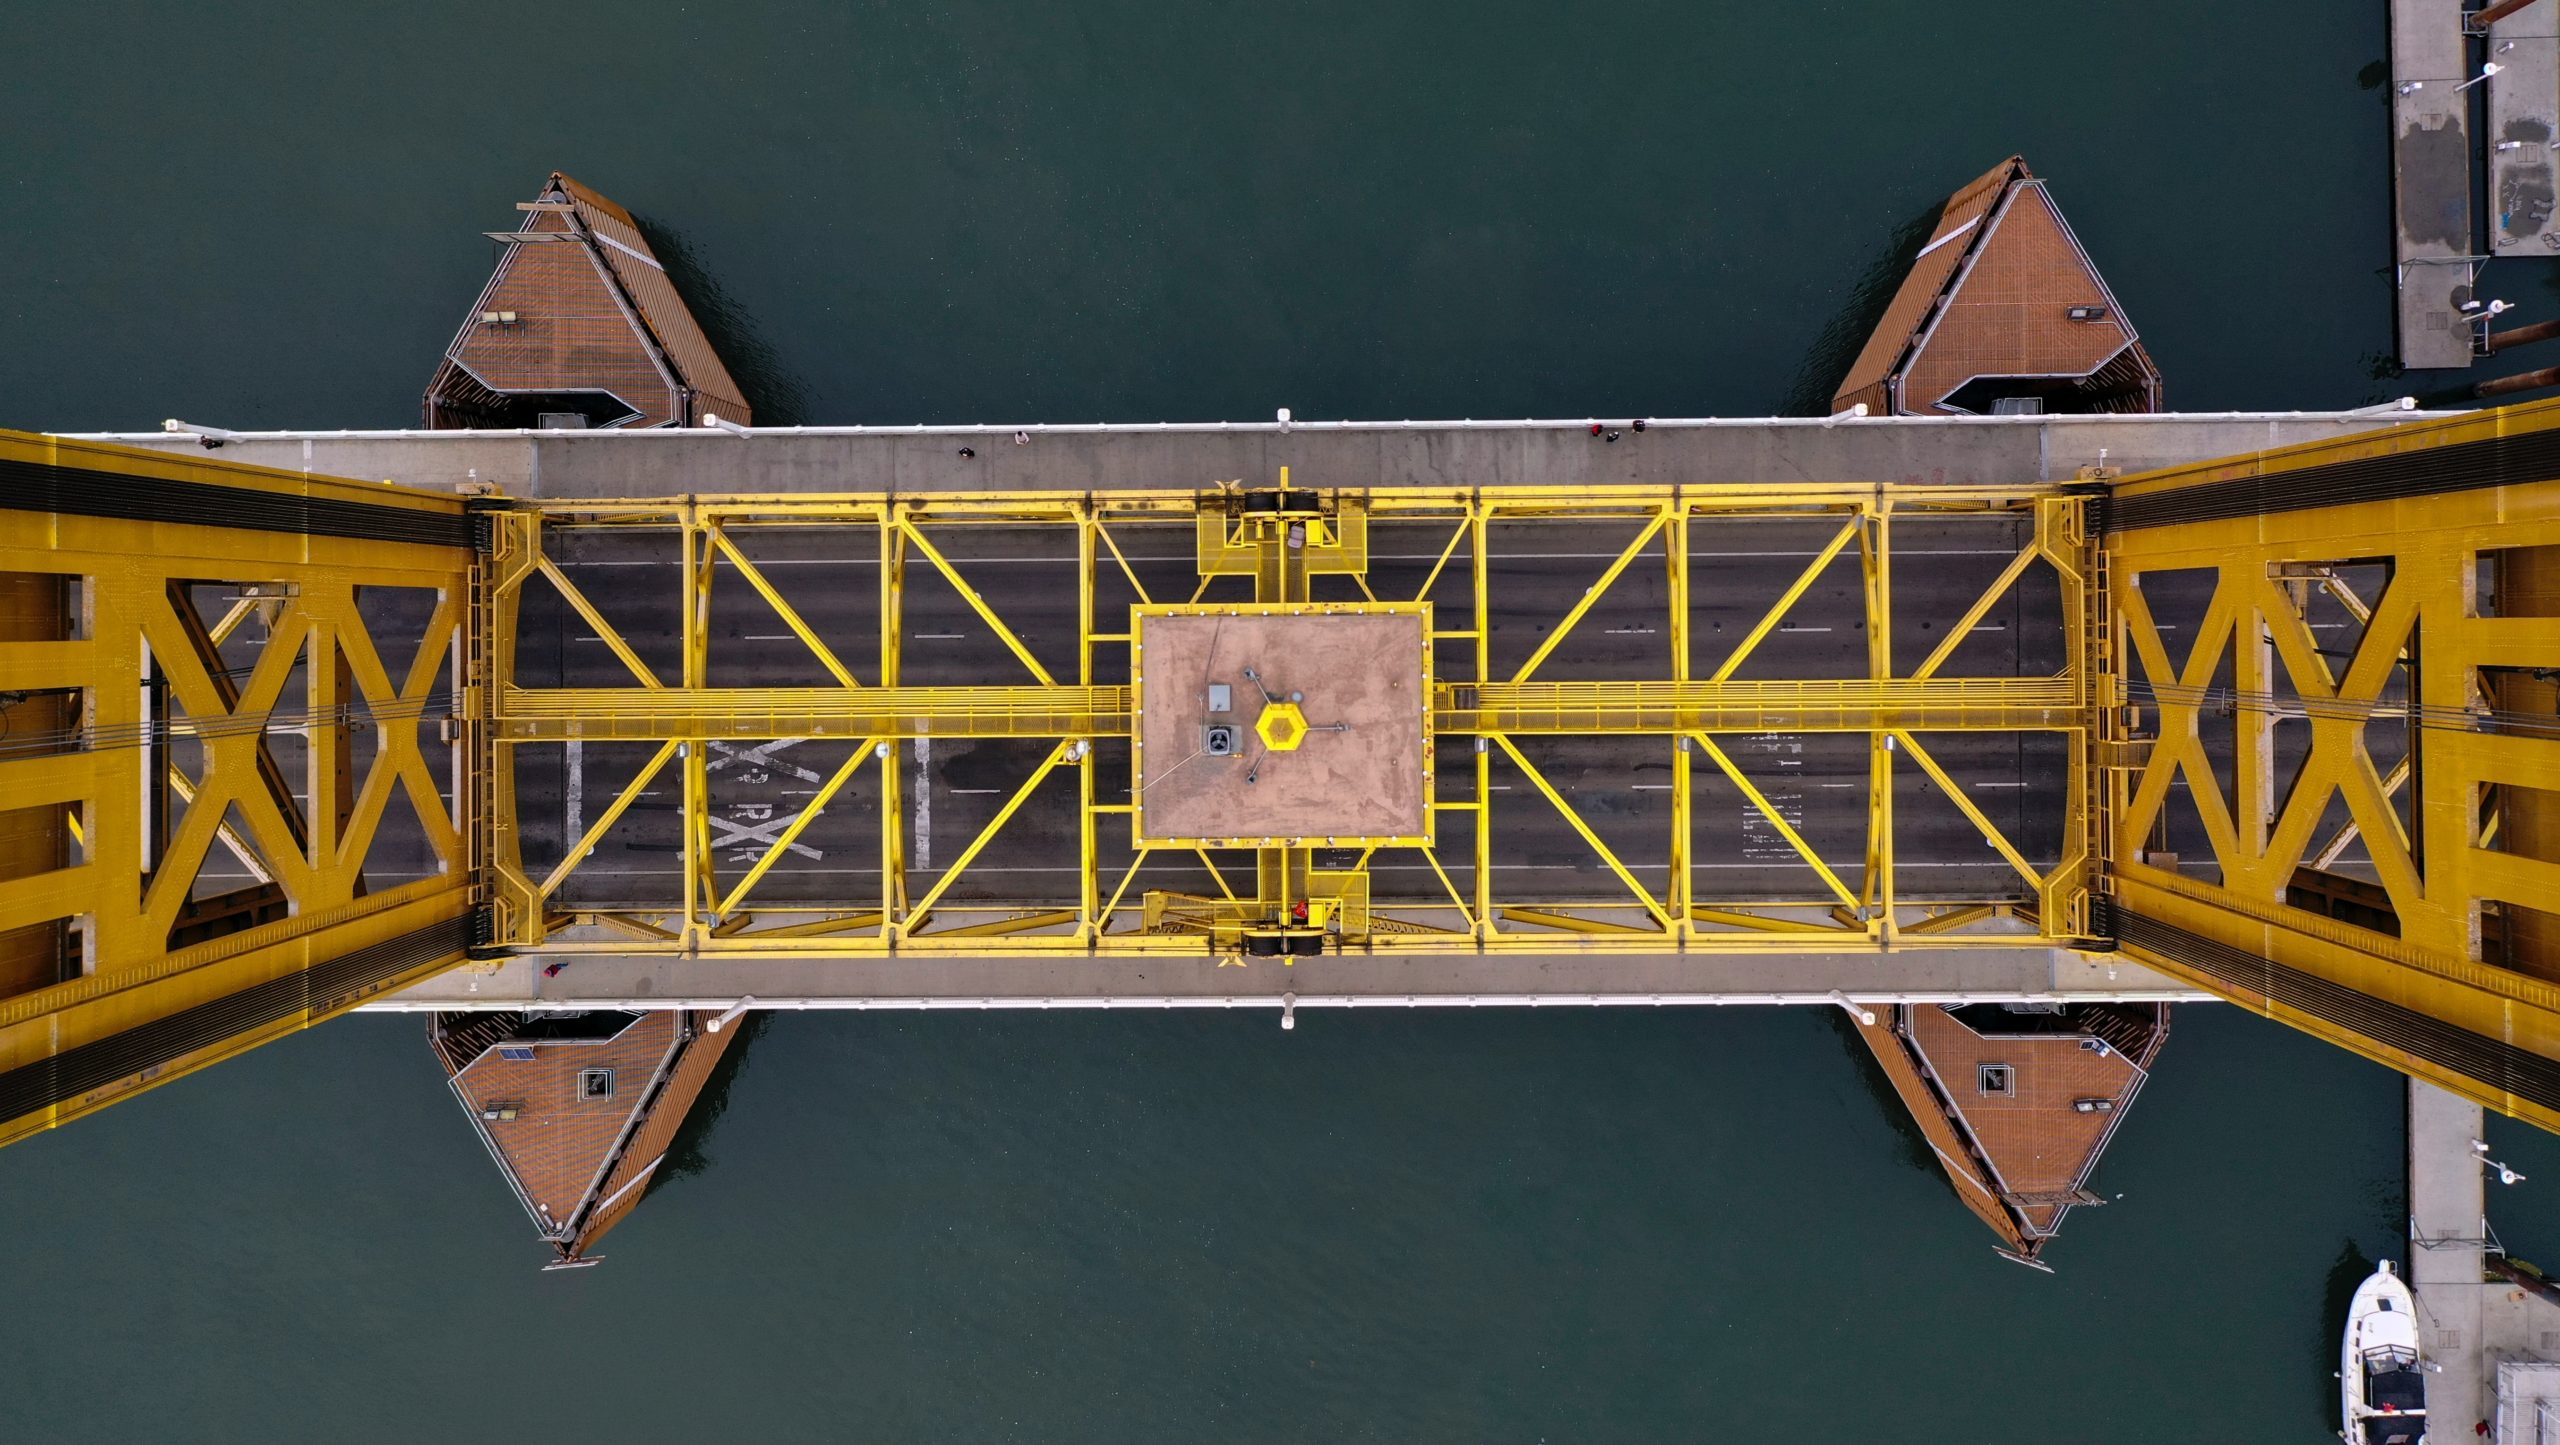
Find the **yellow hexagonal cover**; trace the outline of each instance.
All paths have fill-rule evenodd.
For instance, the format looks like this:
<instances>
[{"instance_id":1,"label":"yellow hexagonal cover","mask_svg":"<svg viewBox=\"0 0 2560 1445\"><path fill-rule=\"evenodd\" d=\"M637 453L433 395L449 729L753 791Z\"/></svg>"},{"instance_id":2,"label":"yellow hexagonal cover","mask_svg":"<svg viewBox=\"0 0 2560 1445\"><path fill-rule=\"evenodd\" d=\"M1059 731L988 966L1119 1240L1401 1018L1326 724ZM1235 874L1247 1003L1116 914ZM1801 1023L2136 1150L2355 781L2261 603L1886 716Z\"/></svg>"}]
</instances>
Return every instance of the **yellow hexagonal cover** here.
<instances>
[{"instance_id":1,"label":"yellow hexagonal cover","mask_svg":"<svg viewBox=\"0 0 2560 1445\"><path fill-rule=\"evenodd\" d=\"M1267 703L1255 725L1256 732L1268 749L1277 752L1294 751L1302 742L1310 730L1299 704L1284 701Z\"/></svg>"}]
</instances>

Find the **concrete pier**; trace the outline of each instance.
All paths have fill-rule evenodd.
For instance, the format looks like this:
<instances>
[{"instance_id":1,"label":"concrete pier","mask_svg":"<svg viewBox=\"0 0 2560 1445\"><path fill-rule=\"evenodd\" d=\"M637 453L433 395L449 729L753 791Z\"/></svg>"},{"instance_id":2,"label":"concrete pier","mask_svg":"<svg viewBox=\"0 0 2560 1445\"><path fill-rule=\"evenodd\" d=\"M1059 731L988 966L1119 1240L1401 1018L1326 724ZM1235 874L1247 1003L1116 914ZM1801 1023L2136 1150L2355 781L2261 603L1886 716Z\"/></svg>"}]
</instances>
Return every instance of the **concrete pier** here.
<instances>
[{"instance_id":1,"label":"concrete pier","mask_svg":"<svg viewBox=\"0 0 2560 1445\"><path fill-rule=\"evenodd\" d=\"M2560 1359L2560 1306L2487 1273L2486 1171L2471 1143L2482 1137L2482 1107L2415 1079L2409 1081L2408 1136L2410 1255L2404 1272L2419 1302L2422 1356L2436 1367L2427 1377L2430 1438L2448 1441L2471 1439L2476 1422L2495 1420L2498 1365L2508 1361Z\"/></svg>"},{"instance_id":2,"label":"concrete pier","mask_svg":"<svg viewBox=\"0 0 2560 1445\"><path fill-rule=\"evenodd\" d=\"M2482 87L2488 95L2488 234L2493 255L2560 256L2560 215L2553 214L2560 187L2560 160L2555 160L2553 145L2560 140L2560 0L2538 0L2492 24L2488 47L2491 59L2504 69Z\"/></svg>"},{"instance_id":3,"label":"concrete pier","mask_svg":"<svg viewBox=\"0 0 2560 1445\"><path fill-rule=\"evenodd\" d=\"M2471 327L2458 308L2471 297L2473 217L2470 188L2472 148L2468 127L2468 93L2455 90L2468 78L2461 0L2391 0L2391 77L2394 87L2392 140L2399 360L2413 370L2468 367L2472 361Z\"/></svg>"}]
</instances>

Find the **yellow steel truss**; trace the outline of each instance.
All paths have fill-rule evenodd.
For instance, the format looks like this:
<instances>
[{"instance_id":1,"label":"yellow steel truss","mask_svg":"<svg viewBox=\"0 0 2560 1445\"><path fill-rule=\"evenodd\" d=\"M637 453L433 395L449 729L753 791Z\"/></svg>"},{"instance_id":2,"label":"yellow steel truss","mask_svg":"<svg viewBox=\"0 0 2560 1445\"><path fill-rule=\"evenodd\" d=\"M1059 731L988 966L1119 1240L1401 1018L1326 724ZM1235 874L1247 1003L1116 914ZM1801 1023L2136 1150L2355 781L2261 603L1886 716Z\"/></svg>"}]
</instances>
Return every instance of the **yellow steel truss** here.
<instances>
[{"instance_id":1,"label":"yellow steel truss","mask_svg":"<svg viewBox=\"0 0 2560 1445\"><path fill-rule=\"evenodd\" d=\"M2560 789L2560 729L2545 695L2523 708L2514 699L2560 662L2560 618L2523 601L2508 577L2560 546L2560 469L2539 460L2536 440L2560 434L2560 412L2547 403L2129 478L2116 488L2113 506L2151 508L2146 523L2112 532L2106 550L2109 643L2126 662L2107 677L2108 748L2124 765L2109 770L2107 883L2133 956L2335 1042L2550 1128L2560 1128L2560 1099L2538 1075L2560 1052L2560 960L2532 944L2534 916L2560 898L2560 856L2508 850L2495 836L2500 814L2540 809L2543 791ZM2178 798L2208 856L2162 848L2164 819ZM2201 620L2167 621L2149 594L2178 585L2202 597ZM2454 488L2393 489L2391 478L2451 474ZM2351 647L2324 647L2318 632L2360 629ZM2182 499L2235 497L2246 505L2182 506ZM2321 598L2338 604L2330 624L2312 621Z\"/></svg>"},{"instance_id":2,"label":"yellow steel truss","mask_svg":"<svg viewBox=\"0 0 2560 1445\"><path fill-rule=\"evenodd\" d=\"M497 949L702 956L1118 955L1395 954L1741 952L2057 945L2125 955L2551 1128L2560 1119L2560 723L2560 448L2560 410L2541 405L2089 486L1412 487L751 496L500 504L468 519L455 499L32 437L0 436L0 459L51 477L134 478L163 510L52 490L1 492L0 573L75 579L76 615L0 606L0 694L48 725L0 738L0 798L60 818L49 852L1 851L0 1141L312 1020L453 959L471 920ZM1382 526L1428 535L1430 605L1429 733L1474 753L1432 771L1432 843L1347 849L1134 847L1120 790L1137 700L1106 662L1133 640L1121 584L1140 606L1200 604L1219 579L1246 579L1257 604L1313 604L1323 578L1378 603L1370 538ZM2030 538L1918 660L1894 655L1896 529L1954 517L2014 517ZM1712 667L1693 668L1694 529L1747 518L1813 524L1821 542ZM1525 660L1495 666L1496 528L1569 521L1621 528L1594 582L1545 622ZM1046 744L955 858L910 876L909 768L932 741L1002 738ZM1867 774L1862 854L1823 851L1754 774L1736 738L1771 732L1858 736ZM2060 851L2031 857L1944 763L1947 732L2047 733L2063 740ZM1645 851L1599 828L1540 759L1540 737L1650 739L1669 768L1667 836ZM559 534L622 530L674 538L675 654L635 646L550 547ZM792 739L837 739L846 756L743 854L713 841L712 751ZM1699 895L1692 822L1703 786L1730 786L1815 883L1807 898L1746 904ZM514 764L527 748L640 743L643 765L529 871ZM760 535L818 527L856 540L877 572L877 639L832 635L756 551ZM1897 877L1895 795L1942 795L2017 880L1995 896L1949 897ZM2039 567L2058 584L2064 664L2049 676L1951 676L1960 643ZM1839 676L1771 678L1753 660L1815 588L1855 559L1866 663ZM723 570L761 600L825 681L790 687L718 686L711 594ZM1056 529L1073 544L1075 615L1031 618L951 540L974 528ZM1555 814L1623 899L1513 897L1497 886L1500 828L1521 807ZM580 869L653 792L677 796L679 869L665 898L591 902ZM1670 661L1659 677L1573 677L1584 624L1658 564ZM776 898L793 848L850 794L878 808L879 876L817 902ZM1073 810L1073 885L997 903L958 885L1032 808ZM995 676L911 685L910 583L946 584L1007 659ZM551 589L629 684L538 686L516 667L525 597ZM414 653L388 657L359 605L365 588L431 588L435 601ZM418 814L428 875L374 888L365 872L395 806ZM1197 585L1149 594L1128 542L1186 536ZM189 497L296 503L267 522L211 517ZM1427 894L1381 889L1373 860L1420 856ZM383 511L483 527L429 540L364 517ZM1197 865L1207 887L1146 887L1149 863ZM180 1027L187 1048L136 1053L137 1029ZM238 864L241 889L208 889L208 859ZM2157 608L2182 585L2198 612L2179 624ZM440 783L429 746L461 754Z\"/></svg>"},{"instance_id":3,"label":"yellow steel truss","mask_svg":"<svg viewBox=\"0 0 2560 1445\"><path fill-rule=\"evenodd\" d=\"M53 1124L311 1022L427 973L461 953L474 882L463 830L457 661L472 577L461 503L448 497L15 433L0 433L0 571L18 600L35 584L48 603L11 609L0 663L0 808L40 815L54 843L7 859L0 905L0 1143ZM427 618L414 639L378 637L359 601L366 589L409 589ZM395 809L415 816L420 854L403 860L404 881L378 881L385 822ZM430 744L449 752L443 785L423 750ZM304 767L283 767L278 746L298 743ZM217 620L200 610L208 596L227 602ZM370 741L371 765L355 770L359 741ZM399 538L450 530L450 543Z\"/></svg>"},{"instance_id":4,"label":"yellow steel truss","mask_svg":"<svg viewBox=\"0 0 2560 1445\"><path fill-rule=\"evenodd\" d=\"M1890 651L1889 532L1896 510L1932 518L2010 516L2032 522L2032 540L1963 619L1968 630L2041 558L2060 577L2066 619L2080 616L2093 552L2080 500L2053 489L1837 486L1460 491L1442 488L1288 490L1227 484L1208 491L727 497L545 504L496 515L484 609L493 637L482 764L493 798L511 787L513 749L581 740L656 742L655 756L540 879L523 870L505 807L492 822L491 879L500 941L559 952L661 950L708 956L946 950L1071 956L1248 948L1258 927L1289 928L1309 904L1327 948L1377 952L1764 950L1901 942L1900 926L1941 918L1910 946L2046 946L2085 937L2096 821L2071 802L2062 860L2041 872L1960 792L1914 735L1929 731L2046 731L2066 739L2074 801L2088 790L2094 682L2081 651L2051 677L1942 677L1953 644L1899 674ZM1116 534L1174 522L1193 532L1200 597L1217 577L1251 578L1257 603L1309 603L1315 578L1346 576L1374 603L1366 571L1373 525L1424 522L1449 529L1416 601L1442 596L1432 641L1470 653L1472 665L1430 679L1430 733L1477 739L1476 764L1431 809L1470 817L1472 889L1462 891L1434 847L1390 847L1422 855L1447 904L1376 901L1367 868L1317 869L1307 848L1261 847L1249 891L1232 887L1207 851L1140 844L1125 866L1105 863L1097 819L1131 810L1096 785L1096 742L1133 738L1133 688L1095 682L1095 650L1131 640L1127 619L1096 617L1097 579L1121 576L1144 608L1152 601ZM1829 519L1829 541L1710 676L1689 669L1690 527L1701 519ZM1673 766L1665 890L1651 891L1515 741L1537 735L1654 737ZM910 902L902 812L906 751L920 741L1037 738L1053 748L951 865ZM788 738L852 739L856 748L739 879L722 881L701 835L703 746ZM558 531L669 530L683 537L677 606L687 623L687 678L667 687L544 550ZM1488 627L1493 525L1546 520L1623 523L1630 537L1521 665L1495 672ZM1720 735L1774 731L1866 734L1871 763L1866 857L1823 858L1717 742ZM1890 791L1905 766L1937 781L2024 880L2017 897L1980 900L1989 933L1943 924L1944 899L1902 905L1893 886ZM859 677L738 543L753 532L817 527L874 540L881 588L877 677ZM1078 565L1077 675L1055 676L994 596L975 583L938 537L998 525L1071 530ZM1790 904L1698 906L1690 878L1694 754L1735 785L1822 883L1824 895ZM685 765L686 894L641 906L559 908L552 900L637 795L675 764ZM1543 903L1496 896L1491 769L1497 756L1517 772L1628 891L1626 903ZM998 907L953 902L952 885L1055 772L1076 773L1080 855L1075 896ZM882 869L879 897L750 909L750 896L868 760L877 761ZM736 569L839 685L778 688L707 687L701 651L715 554ZM1615 583L1651 552L1665 571L1671 673L1630 682L1542 678ZM1753 651L1852 547L1872 643L1857 676L1780 680L1746 676ZM1021 665L1017 673L963 686L903 686L905 568L919 557ZM634 687L534 687L517 682L506 650L524 588L552 586L633 676ZM1141 910L1123 907L1151 856L1205 862L1224 897L1147 892ZM608 937L562 930L562 923L623 921Z\"/></svg>"}]
</instances>

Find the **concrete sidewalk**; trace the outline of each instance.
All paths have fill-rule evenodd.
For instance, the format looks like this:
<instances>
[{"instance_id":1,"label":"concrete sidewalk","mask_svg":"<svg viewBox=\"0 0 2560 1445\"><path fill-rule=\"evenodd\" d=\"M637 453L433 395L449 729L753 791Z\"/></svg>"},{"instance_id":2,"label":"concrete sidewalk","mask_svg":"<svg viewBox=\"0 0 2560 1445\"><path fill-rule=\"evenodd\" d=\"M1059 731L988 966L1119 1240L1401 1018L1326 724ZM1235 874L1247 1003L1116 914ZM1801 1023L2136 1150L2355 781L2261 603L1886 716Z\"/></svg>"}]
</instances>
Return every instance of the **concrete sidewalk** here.
<instances>
[{"instance_id":1,"label":"concrete sidewalk","mask_svg":"<svg viewBox=\"0 0 2560 1445\"><path fill-rule=\"evenodd\" d=\"M1748 954L1586 954L1383 957L1349 953L1224 967L1208 955L975 957L911 952L889 957L813 956L737 959L611 954L529 957L459 967L365 1008L381 1010L548 1007L727 1008L750 996L759 1008L876 1008L1277 1007L1291 994L1299 1007L1541 1007L1829 1004L1835 990L1863 1003L2137 999L2199 1000L2207 997L2140 966L2052 949L2028 947ZM566 961L559 975L545 978L537 965Z\"/></svg>"},{"instance_id":2,"label":"concrete sidewalk","mask_svg":"<svg viewBox=\"0 0 2560 1445\"><path fill-rule=\"evenodd\" d=\"M2390 6L2393 186L2399 360L2412 369L2465 368L2472 363L2472 328L2458 308L2471 297L2473 218L2471 195L2472 140L2468 127L2470 94L2455 89L2467 76L2462 0L2393 0Z\"/></svg>"},{"instance_id":3,"label":"concrete sidewalk","mask_svg":"<svg viewBox=\"0 0 2560 1445\"><path fill-rule=\"evenodd\" d=\"M2470 1440L2477 1422L2493 1420L2498 1364L2507 1360L2560 1359L2560 1306L2485 1271L2487 1173L2471 1143L2482 1137L2483 1109L2453 1094L2414 1079L2409 1082L2408 1159L2411 1248L2405 1274L2419 1303L2422 1356L2437 1368L2426 1376L2431 1440Z\"/></svg>"},{"instance_id":4,"label":"concrete sidewalk","mask_svg":"<svg viewBox=\"0 0 2560 1445\"><path fill-rule=\"evenodd\" d=\"M1121 425L762 429L745 438L715 431L379 432L242 433L211 455L232 461L435 488L484 481L519 496L606 498L720 494L1192 488L1231 478L1268 485L1286 464L1298 486L1572 487L1581 485L1839 482L1998 485L2069 481L2086 465L2138 471L2430 420L2457 413L2335 412L1985 418L1886 418L1836 422L1808 418L1669 419L1636 433L1625 418L1605 422L1621 436L1615 444L1591 435L1587 420ZM190 435L100 434L91 439L164 448L198 449Z\"/></svg>"}]
</instances>

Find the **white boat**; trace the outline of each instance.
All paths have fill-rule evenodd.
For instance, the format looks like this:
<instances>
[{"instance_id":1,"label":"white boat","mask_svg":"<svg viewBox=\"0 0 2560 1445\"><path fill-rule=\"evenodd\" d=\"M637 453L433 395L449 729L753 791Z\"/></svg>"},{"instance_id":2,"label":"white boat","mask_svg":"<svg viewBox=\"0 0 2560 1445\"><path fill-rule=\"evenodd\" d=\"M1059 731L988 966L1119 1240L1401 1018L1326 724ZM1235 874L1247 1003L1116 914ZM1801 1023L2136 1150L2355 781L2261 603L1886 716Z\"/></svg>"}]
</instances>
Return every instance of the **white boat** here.
<instances>
[{"instance_id":1,"label":"white boat","mask_svg":"<svg viewBox=\"0 0 2560 1445\"><path fill-rule=\"evenodd\" d=\"M2414 1298L2390 1261L2381 1261L2378 1269L2357 1288L2351 1303L2343 1339L2341 1372L2343 1423L2342 1439L2349 1445L2425 1445L2427 1419Z\"/></svg>"}]
</instances>

